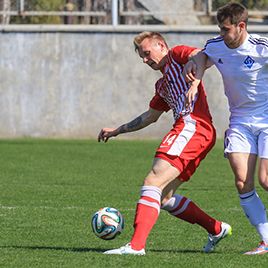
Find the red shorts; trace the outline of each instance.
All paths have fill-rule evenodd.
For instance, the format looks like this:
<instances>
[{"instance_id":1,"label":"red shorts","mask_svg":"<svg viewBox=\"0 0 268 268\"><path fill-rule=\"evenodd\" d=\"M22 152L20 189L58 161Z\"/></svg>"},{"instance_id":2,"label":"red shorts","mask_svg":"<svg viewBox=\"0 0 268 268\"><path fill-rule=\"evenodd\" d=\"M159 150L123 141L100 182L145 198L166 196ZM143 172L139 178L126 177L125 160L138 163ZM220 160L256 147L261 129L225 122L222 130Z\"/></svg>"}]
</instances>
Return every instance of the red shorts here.
<instances>
[{"instance_id":1,"label":"red shorts","mask_svg":"<svg viewBox=\"0 0 268 268\"><path fill-rule=\"evenodd\" d=\"M167 161L179 170L180 174L178 178L182 181L187 181L194 173L196 169L199 165L202 159L204 159L209 151L211 150L215 143L216 139L216 132L211 122L207 122L204 120L200 120L196 118L191 114L184 117L179 118L175 123L170 131L163 139L161 143L156 152L155 157L160 158Z\"/></svg>"}]
</instances>

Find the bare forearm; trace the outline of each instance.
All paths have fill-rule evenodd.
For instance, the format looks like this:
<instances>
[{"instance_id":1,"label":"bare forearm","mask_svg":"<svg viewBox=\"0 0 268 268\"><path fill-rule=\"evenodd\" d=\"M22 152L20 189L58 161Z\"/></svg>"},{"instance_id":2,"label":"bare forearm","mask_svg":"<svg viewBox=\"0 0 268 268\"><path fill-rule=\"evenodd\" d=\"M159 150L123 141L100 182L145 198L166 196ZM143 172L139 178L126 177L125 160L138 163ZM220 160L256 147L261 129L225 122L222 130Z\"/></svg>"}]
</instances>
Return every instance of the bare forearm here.
<instances>
[{"instance_id":1,"label":"bare forearm","mask_svg":"<svg viewBox=\"0 0 268 268\"><path fill-rule=\"evenodd\" d=\"M207 60L207 56L203 53L201 52L199 52L190 59L197 65L197 67L195 75L195 79L200 81L202 78L206 69Z\"/></svg>"},{"instance_id":2,"label":"bare forearm","mask_svg":"<svg viewBox=\"0 0 268 268\"><path fill-rule=\"evenodd\" d=\"M128 123L122 125L117 129L118 133L118 134L130 132L136 131L141 129L151 124L153 121L148 120L147 116L146 118L146 113L144 113Z\"/></svg>"},{"instance_id":3,"label":"bare forearm","mask_svg":"<svg viewBox=\"0 0 268 268\"><path fill-rule=\"evenodd\" d=\"M111 137L115 137L120 134L123 133L132 132L143 128L149 125L154 122L156 122L163 112L164 111L160 111L149 108L149 110L145 112L144 113L128 123L124 124L117 128L102 128L98 136L98 141L100 142L102 141L107 142Z\"/></svg>"}]
</instances>

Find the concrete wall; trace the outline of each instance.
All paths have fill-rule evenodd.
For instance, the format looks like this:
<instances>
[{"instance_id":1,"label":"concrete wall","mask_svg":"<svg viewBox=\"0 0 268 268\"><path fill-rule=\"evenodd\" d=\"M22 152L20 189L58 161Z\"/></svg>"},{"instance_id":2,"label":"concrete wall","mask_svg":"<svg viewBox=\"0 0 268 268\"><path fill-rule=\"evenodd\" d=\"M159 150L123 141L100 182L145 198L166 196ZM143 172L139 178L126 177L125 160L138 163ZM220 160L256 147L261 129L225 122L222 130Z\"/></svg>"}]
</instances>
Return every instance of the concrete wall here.
<instances>
[{"instance_id":1,"label":"concrete wall","mask_svg":"<svg viewBox=\"0 0 268 268\"><path fill-rule=\"evenodd\" d=\"M0 32L0 103L1 107L0 120L0 137L21 137L25 136L38 137L95 138L102 127L115 127L132 119L147 109L149 101L154 93L154 83L160 74L152 70L143 63L133 49L132 41L136 31L109 32L85 31L76 32L24 31L4 31ZM222 137L228 122L229 115L220 75L213 69L206 73L205 81L211 110L219 137ZM215 35L215 33L201 33L165 31L163 33L170 45L180 44L201 47L207 39ZM123 135L121 137L142 138L159 138L170 129L172 122L172 113L168 112L157 123L139 132Z\"/></svg>"},{"instance_id":2,"label":"concrete wall","mask_svg":"<svg viewBox=\"0 0 268 268\"><path fill-rule=\"evenodd\" d=\"M194 12L194 0L178 0L180 1L168 0L155 1L149 0L140 0L139 2L145 7L152 12L155 12L156 14L154 17L164 22L165 25L200 25L200 22L198 18ZM156 13L161 10L161 12L166 12L166 14L162 14Z\"/></svg>"}]
</instances>

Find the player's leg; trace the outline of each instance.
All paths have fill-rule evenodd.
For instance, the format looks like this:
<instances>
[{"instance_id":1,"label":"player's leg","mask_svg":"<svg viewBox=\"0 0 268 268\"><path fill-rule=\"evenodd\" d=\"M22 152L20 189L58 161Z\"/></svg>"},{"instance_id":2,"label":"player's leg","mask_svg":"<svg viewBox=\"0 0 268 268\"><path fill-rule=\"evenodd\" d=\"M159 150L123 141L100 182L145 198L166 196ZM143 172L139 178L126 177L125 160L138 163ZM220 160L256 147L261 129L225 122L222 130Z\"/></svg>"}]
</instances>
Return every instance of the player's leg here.
<instances>
[{"instance_id":1,"label":"player's leg","mask_svg":"<svg viewBox=\"0 0 268 268\"><path fill-rule=\"evenodd\" d=\"M144 249L146 244L146 241L150 232L157 220L159 215L162 195L162 191L171 181L175 180L180 173L178 169L174 167L168 162L162 159L156 158L154 161L152 169L144 180L144 184L141 189L141 193L140 198L137 204L135 217L134 224L134 233L132 237L131 242L127 245L118 249L106 251L105 254L123 254L144 255L145 253Z\"/></svg>"},{"instance_id":2,"label":"player's leg","mask_svg":"<svg viewBox=\"0 0 268 268\"><path fill-rule=\"evenodd\" d=\"M182 171L178 178L178 181L187 181L192 176L202 160L204 159L215 143L216 135L215 130L209 122L196 123L194 127L190 124L195 118L191 117L189 118L185 118L184 122L187 130L187 134L191 133L189 140L187 140L184 132L185 128L181 129L181 125L180 125L172 131L162 143L162 150L161 145L156 155L168 161L174 166ZM204 249L206 253L213 250L216 244L224 237L231 233L231 229L230 225L218 221L208 215L193 202L189 199L178 194L174 194L171 198L167 198L163 199L163 204L162 208L168 211L171 215L193 224L196 223L200 225L208 231L209 235L209 240ZM168 193L168 188L167 190L163 192L164 195Z\"/></svg>"},{"instance_id":3,"label":"player's leg","mask_svg":"<svg viewBox=\"0 0 268 268\"><path fill-rule=\"evenodd\" d=\"M267 191L268 191L268 159L261 158L259 162L259 182L262 187Z\"/></svg>"},{"instance_id":4,"label":"player's leg","mask_svg":"<svg viewBox=\"0 0 268 268\"><path fill-rule=\"evenodd\" d=\"M197 224L204 228L208 233L208 241L204 248L204 252L208 253L214 250L217 243L223 238L231 234L232 230L230 225L226 223L217 220L210 216L191 200L186 197L179 194L175 194L176 188L180 186L183 182L180 178L170 183L164 190L162 195L163 199L161 208L169 212L169 214L192 224ZM195 161L191 161L188 165L188 172L192 170L192 174L196 167ZM183 174L187 177L183 172L180 176L184 177Z\"/></svg>"},{"instance_id":5,"label":"player's leg","mask_svg":"<svg viewBox=\"0 0 268 268\"><path fill-rule=\"evenodd\" d=\"M263 203L256 192L254 185L254 176L257 158L256 154L236 153L229 153L228 157L231 167L235 176L235 182L239 195L240 199L240 203L243 209L245 214L251 223L256 229L259 234L265 245L262 243L255 249L244 254L262 254L268 252L267 246L266 248L268 231L266 210Z\"/></svg>"},{"instance_id":6,"label":"player's leg","mask_svg":"<svg viewBox=\"0 0 268 268\"><path fill-rule=\"evenodd\" d=\"M157 220L160 210L162 194L163 189L175 179L179 175L179 171L166 161L158 158L155 158L152 170L149 173L145 179L143 187L141 189L141 195L137 205L136 214L134 222L134 233L131 241L131 245L133 249L139 250L145 247L146 240L152 228Z\"/></svg>"},{"instance_id":7,"label":"player's leg","mask_svg":"<svg viewBox=\"0 0 268 268\"><path fill-rule=\"evenodd\" d=\"M254 185L254 177L257 159L257 155L268 158L268 155L265 157L265 152L268 153L268 139L266 139L265 131L262 131L264 123L261 123L261 127L259 132L257 132L258 122L254 125L254 129L252 129L252 124L243 123L242 118L239 124L235 123L235 124L230 123L230 128L226 131L225 142L225 152L228 157L231 167L235 176L235 183L239 194L241 207L242 207L246 216L249 220L251 224L255 227L259 234L262 233L260 237L265 237L263 229L259 229L260 224L266 221L266 213L264 205L256 192ZM247 253L248 254L263 254L262 245L259 251L259 247Z\"/></svg>"},{"instance_id":8,"label":"player's leg","mask_svg":"<svg viewBox=\"0 0 268 268\"><path fill-rule=\"evenodd\" d=\"M175 192L170 199L168 194L165 199L164 197L162 204L161 209L165 210L175 217L185 221L192 224L197 224L204 228L209 233L213 235L218 235L221 231L221 222L215 219L209 215L190 199Z\"/></svg>"},{"instance_id":9,"label":"player's leg","mask_svg":"<svg viewBox=\"0 0 268 268\"><path fill-rule=\"evenodd\" d=\"M192 224L198 224L212 234L215 235L219 234L221 230L221 222L211 217L195 204L193 201L186 197L179 194L175 194L176 189L185 181L183 179L185 172L181 172L180 178L172 182L164 189L162 197L162 206L161 208L167 211L172 215L183 220L188 222ZM193 173L194 173L197 165L196 161L191 161L187 166L187 171ZM190 179L186 175L185 180Z\"/></svg>"},{"instance_id":10,"label":"player's leg","mask_svg":"<svg viewBox=\"0 0 268 268\"><path fill-rule=\"evenodd\" d=\"M257 156L256 154L240 153L229 153L228 155L228 159L233 172L235 177L235 184L239 194L244 194L250 192L255 189L254 188L254 175L256 166Z\"/></svg>"},{"instance_id":11,"label":"player's leg","mask_svg":"<svg viewBox=\"0 0 268 268\"><path fill-rule=\"evenodd\" d=\"M259 162L259 182L262 187L267 191L268 191L268 159L266 158L261 158ZM264 249L267 251L268 251L268 224L267 219L266 217L266 221L258 224L256 227L263 243L261 243L262 248L265 247ZM268 215L265 212L266 216Z\"/></svg>"},{"instance_id":12,"label":"player's leg","mask_svg":"<svg viewBox=\"0 0 268 268\"><path fill-rule=\"evenodd\" d=\"M262 130L258 137L258 154L260 159L259 164L259 173L258 171L259 178L259 182L262 187L267 191L268 191L268 128L267 130Z\"/></svg>"},{"instance_id":13,"label":"player's leg","mask_svg":"<svg viewBox=\"0 0 268 268\"><path fill-rule=\"evenodd\" d=\"M259 161L259 165L258 176L260 185L267 191L268 189L268 135L268 131L262 129L262 130L258 136L258 154L260 158ZM256 226L256 228L260 236L262 241L257 248L247 253L250 254L260 254L267 253L268 251L268 224L267 219L268 218L264 217L268 215L262 213L262 220Z\"/></svg>"}]
</instances>

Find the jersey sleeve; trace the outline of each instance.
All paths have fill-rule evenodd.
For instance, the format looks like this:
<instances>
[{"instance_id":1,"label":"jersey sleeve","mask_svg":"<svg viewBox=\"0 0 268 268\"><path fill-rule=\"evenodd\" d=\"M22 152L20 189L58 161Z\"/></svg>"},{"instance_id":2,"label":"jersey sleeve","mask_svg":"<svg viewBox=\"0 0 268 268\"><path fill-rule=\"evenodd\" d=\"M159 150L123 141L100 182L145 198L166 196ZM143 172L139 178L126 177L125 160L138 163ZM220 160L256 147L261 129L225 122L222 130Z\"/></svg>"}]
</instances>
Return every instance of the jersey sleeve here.
<instances>
[{"instance_id":1,"label":"jersey sleeve","mask_svg":"<svg viewBox=\"0 0 268 268\"><path fill-rule=\"evenodd\" d=\"M261 36L256 34L251 34L251 38L252 36L253 38L258 40L259 43L264 44L262 45L261 54L265 60L266 65L268 62L268 38L266 37Z\"/></svg>"},{"instance_id":2,"label":"jersey sleeve","mask_svg":"<svg viewBox=\"0 0 268 268\"><path fill-rule=\"evenodd\" d=\"M172 48L171 53L172 53L172 57L180 64L186 64L188 62L190 54L195 50L198 48L182 45L179 46L175 46L177 47Z\"/></svg>"},{"instance_id":3,"label":"jersey sleeve","mask_svg":"<svg viewBox=\"0 0 268 268\"><path fill-rule=\"evenodd\" d=\"M160 111L164 111L166 112L170 110L170 107L168 105L161 96L160 96L157 92L151 100L149 105L150 107L150 108Z\"/></svg>"},{"instance_id":4,"label":"jersey sleeve","mask_svg":"<svg viewBox=\"0 0 268 268\"><path fill-rule=\"evenodd\" d=\"M217 44L215 47L215 43L216 45L217 43L222 41L223 39L223 37L219 36L215 36L217 37L214 37L206 41L206 43L203 49L202 48L202 52L208 56L208 57L212 54L213 54L215 49L217 49Z\"/></svg>"}]
</instances>

